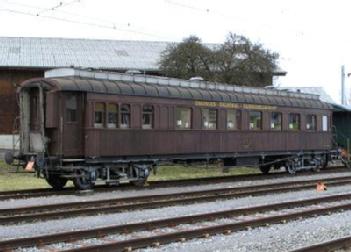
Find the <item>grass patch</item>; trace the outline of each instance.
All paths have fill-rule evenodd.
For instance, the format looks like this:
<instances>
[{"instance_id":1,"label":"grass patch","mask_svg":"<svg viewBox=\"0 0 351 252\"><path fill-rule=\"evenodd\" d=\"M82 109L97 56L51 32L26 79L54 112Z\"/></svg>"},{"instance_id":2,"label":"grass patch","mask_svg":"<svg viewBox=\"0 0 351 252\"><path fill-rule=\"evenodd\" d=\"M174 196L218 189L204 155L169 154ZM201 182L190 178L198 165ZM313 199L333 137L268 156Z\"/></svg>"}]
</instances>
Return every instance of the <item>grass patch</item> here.
<instances>
[{"instance_id":1,"label":"grass patch","mask_svg":"<svg viewBox=\"0 0 351 252\"><path fill-rule=\"evenodd\" d=\"M44 179L38 179L35 175L34 173L1 173L0 176L0 191L5 191L20 190L25 189L44 188L48 188L49 186Z\"/></svg>"},{"instance_id":2,"label":"grass patch","mask_svg":"<svg viewBox=\"0 0 351 252\"><path fill-rule=\"evenodd\" d=\"M22 168L20 166L17 170L21 173L16 173L17 168L13 166L8 165L2 160L0 160L0 191L19 190L23 189L42 188L47 188L49 187L45 180L37 178L35 173L24 173Z\"/></svg>"},{"instance_id":3,"label":"grass patch","mask_svg":"<svg viewBox=\"0 0 351 252\"><path fill-rule=\"evenodd\" d=\"M225 176L245 174L250 174L259 173L259 170L254 168L240 167L230 168L227 172L223 173L222 167L218 166L181 166L178 165L174 166L160 166L157 170L157 174L151 174L148 181L163 180L189 179L194 178L210 177L221 176Z\"/></svg>"},{"instance_id":4,"label":"grass patch","mask_svg":"<svg viewBox=\"0 0 351 252\"><path fill-rule=\"evenodd\" d=\"M259 173L259 169L240 167L231 168L228 172L224 173L220 166L185 166L175 165L173 166L160 166L157 170L156 175L152 173L149 178L149 181L164 180L171 180L184 179L219 176ZM16 167L11 166L7 165L4 161L0 160L0 191L17 190L25 189L44 188L48 188L50 187L44 179L40 179L36 177L36 174L32 173L27 173L23 172L22 167L17 170L21 173L15 173ZM68 182L68 186L72 186L72 182Z\"/></svg>"}]
</instances>

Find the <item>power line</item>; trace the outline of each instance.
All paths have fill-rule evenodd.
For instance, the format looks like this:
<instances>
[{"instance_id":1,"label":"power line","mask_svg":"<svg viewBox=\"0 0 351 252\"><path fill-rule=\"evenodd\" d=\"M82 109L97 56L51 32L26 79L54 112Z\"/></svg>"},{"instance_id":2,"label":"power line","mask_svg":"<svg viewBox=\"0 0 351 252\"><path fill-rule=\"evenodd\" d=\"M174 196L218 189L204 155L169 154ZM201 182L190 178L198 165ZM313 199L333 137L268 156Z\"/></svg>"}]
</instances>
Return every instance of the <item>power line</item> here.
<instances>
[{"instance_id":1,"label":"power line","mask_svg":"<svg viewBox=\"0 0 351 252\"><path fill-rule=\"evenodd\" d=\"M40 10L34 13L32 12L24 11L16 9L6 8L0 9L0 11L3 11L21 15L50 19L63 22L76 24L83 25L93 26L94 27L115 30L142 35L162 39L167 39L166 37L158 35L159 34L150 33L133 29L130 29L131 23L123 24L128 28L121 28L118 26L123 26L111 21L97 18L93 17L85 16L60 10L58 8L69 5L75 2L80 2L80 0L75 0L65 3L60 2L59 4L53 7L49 8L44 8L37 6L25 4L20 3L6 0L0 0L2 1L19 6L36 10ZM77 17L82 17L88 19L101 20L103 23L99 23L87 21L83 21L55 16L43 15L42 14L48 11L53 11L60 12L67 15Z\"/></svg>"},{"instance_id":2,"label":"power line","mask_svg":"<svg viewBox=\"0 0 351 252\"><path fill-rule=\"evenodd\" d=\"M71 12L68 12L60 9L56 9L53 11L60 13L65 14L69 16L77 17L81 17L87 19L96 20L100 21L104 23L113 24L114 26L118 25L119 26L126 26L130 27L131 26L130 22L122 24L116 24L116 22L109 20L104 19L97 17L87 16ZM17 2L5 0L0 0L0 1L4 1L10 4L19 6L36 10L40 10L43 11L47 9L38 6L25 4ZM80 3L80 0L79 1Z\"/></svg>"},{"instance_id":3,"label":"power line","mask_svg":"<svg viewBox=\"0 0 351 252\"><path fill-rule=\"evenodd\" d=\"M185 8L186 8L197 11L209 13L210 11L210 9L208 8L202 8L191 5L186 4L178 2L171 0L166 0L164 1L170 4Z\"/></svg>"},{"instance_id":4,"label":"power line","mask_svg":"<svg viewBox=\"0 0 351 252\"><path fill-rule=\"evenodd\" d=\"M61 8L72 4L78 2L80 2L80 0L73 0L69 2L59 2L59 4L58 4L53 7L45 9L37 13L37 17L38 16L46 12L51 11L55 11L59 8Z\"/></svg>"},{"instance_id":5,"label":"power line","mask_svg":"<svg viewBox=\"0 0 351 252\"><path fill-rule=\"evenodd\" d=\"M233 16L229 15L226 14L220 11L208 8L198 7L198 6L186 4L178 1L172 0L164 0L166 3L184 8L194 11L205 13L210 15L214 15L231 22L233 21ZM267 24L256 22L255 21L255 25L259 25L261 28L271 31L275 31L274 26L270 24L265 23ZM288 30L293 33L296 37L303 37L305 33L300 30L294 29L289 29L285 28L284 30ZM241 17L234 17L235 19L239 19L246 23L251 23L249 22L253 20Z\"/></svg>"}]
</instances>

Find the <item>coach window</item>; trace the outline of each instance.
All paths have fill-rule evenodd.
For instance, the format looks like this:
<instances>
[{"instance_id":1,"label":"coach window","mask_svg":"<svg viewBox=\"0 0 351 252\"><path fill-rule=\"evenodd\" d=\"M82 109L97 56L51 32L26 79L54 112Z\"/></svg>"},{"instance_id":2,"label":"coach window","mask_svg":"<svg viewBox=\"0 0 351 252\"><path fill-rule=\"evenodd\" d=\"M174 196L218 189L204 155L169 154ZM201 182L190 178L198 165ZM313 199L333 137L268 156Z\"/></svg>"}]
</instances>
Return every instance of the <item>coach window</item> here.
<instances>
[{"instance_id":1,"label":"coach window","mask_svg":"<svg viewBox=\"0 0 351 252\"><path fill-rule=\"evenodd\" d=\"M291 113L293 114L289 114L288 122L289 128L289 130L300 130L300 116L299 114Z\"/></svg>"},{"instance_id":2,"label":"coach window","mask_svg":"<svg viewBox=\"0 0 351 252\"><path fill-rule=\"evenodd\" d=\"M282 130L282 113L278 112L272 112L271 117L271 129L274 130Z\"/></svg>"},{"instance_id":3,"label":"coach window","mask_svg":"<svg viewBox=\"0 0 351 252\"><path fill-rule=\"evenodd\" d=\"M189 108L181 108L177 107L175 112L176 120L176 128L179 129L190 129L191 127L191 109Z\"/></svg>"},{"instance_id":4,"label":"coach window","mask_svg":"<svg viewBox=\"0 0 351 252\"><path fill-rule=\"evenodd\" d=\"M153 124L154 112L153 106L149 105L144 105L143 107L142 124L142 128L145 129L151 129L153 128Z\"/></svg>"},{"instance_id":5,"label":"coach window","mask_svg":"<svg viewBox=\"0 0 351 252\"><path fill-rule=\"evenodd\" d=\"M105 119L105 104L103 103L95 103L94 123L94 127L97 128L102 128L104 127Z\"/></svg>"},{"instance_id":6,"label":"coach window","mask_svg":"<svg viewBox=\"0 0 351 252\"><path fill-rule=\"evenodd\" d=\"M238 130L239 128L241 115L240 110L228 109L227 112L227 129L232 130Z\"/></svg>"},{"instance_id":7,"label":"coach window","mask_svg":"<svg viewBox=\"0 0 351 252\"><path fill-rule=\"evenodd\" d=\"M202 109L202 128L205 129L216 129L217 127L217 110L215 109Z\"/></svg>"},{"instance_id":8,"label":"coach window","mask_svg":"<svg viewBox=\"0 0 351 252\"><path fill-rule=\"evenodd\" d=\"M107 110L108 116L108 120L107 127L110 128L117 128L118 122L118 108L117 104L108 104L108 112Z\"/></svg>"},{"instance_id":9,"label":"coach window","mask_svg":"<svg viewBox=\"0 0 351 252\"><path fill-rule=\"evenodd\" d=\"M324 115L322 117L322 131L328 131L328 116Z\"/></svg>"},{"instance_id":10,"label":"coach window","mask_svg":"<svg viewBox=\"0 0 351 252\"><path fill-rule=\"evenodd\" d=\"M317 127L316 122L317 122L317 118L316 115L307 115L306 118L306 130L311 131L316 131Z\"/></svg>"},{"instance_id":11,"label":"coach window","mask_svg":"<svg viewBox=\"0 0 351 252\"><path fill-rule=\"evenodd\" d=\"M66 122L76 122L77 120L77 97L74 95L70 95L68 96L67 96L65 101L66 117Z\"/></svg>"},{"instance_id":12,"label":"coach window","mask_svg":"<svg viewBox=\"0 0 351 252\"><path fill-rule=\"evenodd\" d=\"M249 129L252 130L261 130L262 128L262 112L258 111L249 111Z\"/></svg>"},{"instance_id":13,"label":"coach window","mask_svg":"<svg viewBox=\"0 0 351 252\"><path fill-rule=\"evenodd\" d=\"M123 129L130 128L130 105L126 104L122 104L121 107L121 123L120 127Z\"/></svg>"}]
</instances>

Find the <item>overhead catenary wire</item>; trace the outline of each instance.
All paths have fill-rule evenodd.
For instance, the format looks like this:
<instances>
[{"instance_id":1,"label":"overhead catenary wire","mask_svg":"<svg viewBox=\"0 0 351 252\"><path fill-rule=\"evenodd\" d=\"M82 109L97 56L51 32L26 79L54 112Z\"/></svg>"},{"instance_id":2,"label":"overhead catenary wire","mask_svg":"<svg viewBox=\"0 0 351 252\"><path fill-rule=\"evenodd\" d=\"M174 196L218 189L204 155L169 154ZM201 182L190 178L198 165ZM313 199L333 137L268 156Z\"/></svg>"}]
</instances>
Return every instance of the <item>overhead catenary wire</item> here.
<instances>
[{"instance_id":1,"label":"overhead catenary wire","mask_svg":"<svg viewBox=\"0 0 351 252\"><path fill-rule=\"evenodd\" d=\"M75 2L80 2L80 0L74 0L65 4L61 2L57 5L53 7L49 8L44 8L37 6L19 3L17 2L5 0L0 0L8 3L14 5L20 6L26 8L32 9L34 11L21 10L13 8L1 8L0 11L4 12L8 12L20 15L32 16L33 17L50 19L62 22L83 25L91 26L99 28L115 30L130 33L137 34L160 39L167 40L168 38L159 34L147 32L135 29L131 29L131 23L129 22L123 24L119 24L110 20L87 16L86 16L57 9ZM42 15L49 11L62 13L69 16L77 17L81 17L89 20L100 21L102 22L84 21L64 17L60 17L51 15ZM127 28L121 28L125 26Z\"/></svg>"},{"instance_id":2,"label":"overhead catenary wire","mask_svg":"<svg viewBox=\"0 0 351 252\"><path fill-rule=\"evenodd\" d=\"M61 8L72 4L78 2L80 2L80 0L73 0L69 2L58 2L60 3L50 8L44 9L41 11L37 13L37 17L38 16L46 12L50 11L54 11L58 9L59 8Z\"/></svg>"},{"instance_id":3,"label":"overhead catenary wire","mask_svg":"<svg viewBox=\"0 0 351 252\"><path fill-rule=\"evenodd\" d=\"M165 3L187 9L193 11L199 12L204 14L205 15L211 15L225 20L229 22L229 23L233 22L234 19L236 23L239 18L240 22L244 22L248 24L252 23L252 19L251 19L244 17L233 16L232 14L229 15L225 13L215 9L208 7L200 7L193 4L192 5L185 3L181 2L178 0L164 0ZM270 32L275 30L275 26L274 26L270 24L259 22L261 23L259 23L255 21L254 24L255 26L259 26L260 28ZM290 29L286 28L283 30L288 31L289 31L293 33L295 37L303 37L305 33L300 30L296 29Z\"/></svg>"}]
</instances>

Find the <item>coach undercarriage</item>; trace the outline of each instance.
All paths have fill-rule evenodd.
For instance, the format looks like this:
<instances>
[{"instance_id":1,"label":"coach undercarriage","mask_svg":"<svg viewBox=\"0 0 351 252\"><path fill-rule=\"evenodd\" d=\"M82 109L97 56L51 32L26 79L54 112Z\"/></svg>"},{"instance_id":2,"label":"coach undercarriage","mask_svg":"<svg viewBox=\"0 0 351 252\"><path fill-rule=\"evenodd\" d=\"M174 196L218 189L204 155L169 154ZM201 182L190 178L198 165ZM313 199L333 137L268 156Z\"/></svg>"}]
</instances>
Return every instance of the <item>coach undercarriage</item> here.
<instances>
[{"instance_id":1,"label":"coach undercarriage","mask_svg":"<svg viewBox=\"0 0 351 252\"><path fill-rule=\"evenodd\" d=\"M326 166L332 155L330 152L320 151L322 152L299 152L267 154L260 153L260 155L241 155L229 156L218 154L207 154L188 156L176 156L148 158L144 157L125 159L75 159L61 159L54 157L41 159L41 157L29 156L23 159L34 162L34 168L38 175L44 177L51 186L55 189L62 189L69 180L73 181L75 188L81 190L93 188L96 182L101 181L108 185L117 185L128 182L140 186L144 185L152 170L156 168L160 163L192 164L193 163L215 163L220 164L225 167L241 166L254 167L258 167L262 173L267 174L272 170L285 168L288 173L293 174L302 170L310 170L317 171Z\"/></svg>"}]
</instances>

